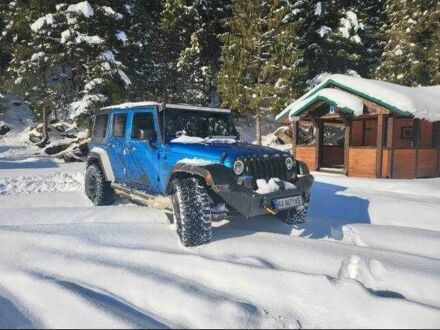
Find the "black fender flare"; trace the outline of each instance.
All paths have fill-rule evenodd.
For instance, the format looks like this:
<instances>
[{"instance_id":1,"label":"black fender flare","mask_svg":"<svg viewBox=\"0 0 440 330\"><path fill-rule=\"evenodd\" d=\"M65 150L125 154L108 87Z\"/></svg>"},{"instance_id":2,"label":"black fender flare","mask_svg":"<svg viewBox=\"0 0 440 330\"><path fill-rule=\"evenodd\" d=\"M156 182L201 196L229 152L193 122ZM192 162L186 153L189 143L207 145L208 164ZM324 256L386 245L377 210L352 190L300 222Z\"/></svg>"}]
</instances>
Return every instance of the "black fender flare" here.
<instances>
[{"instance_id":1,"label":"black fender flare","mask_svg":"<svg viewBox=\"0 0 440 330\"><path fill-rule=\"evenodd\" d=\"M302 175L306 175L310 174L310 170L308 166L304 162L297 160L296 159L297 167L297 174Z\"/></svg>"},{"instance_id":2,"label":"black fender flare","mask_svg":"<svg viewBox=\"0 0 440 330\"><path fill-rule=\"evenodd\" d=\"M108 168L109 164L104 164L103 160L100 153L92 151L88 153L88 156L86 162L86 168L93 164L99 165L107 182L108 181L114 181L113 171L110 169L111 173L107 173L110 171L109 170ZM108 163L108 158L107 161Z\"/></svg>"},{"instance_id":3,"label":"black fender flare","mask_svg":"<svg viewBox=\"0 0 440 330\"><path fill-rule=\"evenodd\" d=\"M234 183L235 179L233 171L229 168L221 164L200 165L196 165L181 163L177 163L173 168L170 175L167 184L166 195L172 194L172 181L176 178L181 178L195 176L201 178L206 183L208 187L214 188L215 186L224 185L229 185Z\"/></svg>"}]
</instances>

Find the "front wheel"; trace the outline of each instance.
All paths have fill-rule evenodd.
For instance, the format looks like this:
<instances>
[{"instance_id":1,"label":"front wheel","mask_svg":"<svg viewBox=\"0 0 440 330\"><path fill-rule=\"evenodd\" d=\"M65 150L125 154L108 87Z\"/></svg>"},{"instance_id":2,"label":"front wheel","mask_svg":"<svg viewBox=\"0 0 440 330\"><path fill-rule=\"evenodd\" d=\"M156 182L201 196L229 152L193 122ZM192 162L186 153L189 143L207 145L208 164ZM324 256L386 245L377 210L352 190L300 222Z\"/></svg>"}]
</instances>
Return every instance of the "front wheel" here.
<instances>
[{"instance_id":1,"label":"front wheel","mask_svg":"<svg viewBox=\"0 0 440 330\"><path fill-rule=\"evenodd\" d=\"M172 184L173 188L173 193L172 198L174 221L177 227L177 232L183 245L187 247L202 245L210 242L212 237L210 201L206 185L199 179L193 177L174 180Z\"/></svg>"}]
</instances>

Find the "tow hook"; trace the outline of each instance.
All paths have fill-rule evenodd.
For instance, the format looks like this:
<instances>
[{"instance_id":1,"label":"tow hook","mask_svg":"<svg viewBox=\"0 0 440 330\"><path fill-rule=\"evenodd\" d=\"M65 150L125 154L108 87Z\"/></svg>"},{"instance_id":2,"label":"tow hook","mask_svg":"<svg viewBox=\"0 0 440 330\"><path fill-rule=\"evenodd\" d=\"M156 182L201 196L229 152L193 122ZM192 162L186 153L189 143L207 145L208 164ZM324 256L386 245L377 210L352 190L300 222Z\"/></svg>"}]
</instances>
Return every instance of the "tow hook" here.
<instances>
[{"instance_id":1,"label":"tow hook","mask_svg":"<svg viewBox=\"0 0 440 330\"><path fill-rule=\"evenodd\" d=\"M277 210L272 207L272 203L270 199L265 198L263 204L263 206L266 212L272 215L276 215L278 214L278 210Z\"/></svg>"}]
</instances>

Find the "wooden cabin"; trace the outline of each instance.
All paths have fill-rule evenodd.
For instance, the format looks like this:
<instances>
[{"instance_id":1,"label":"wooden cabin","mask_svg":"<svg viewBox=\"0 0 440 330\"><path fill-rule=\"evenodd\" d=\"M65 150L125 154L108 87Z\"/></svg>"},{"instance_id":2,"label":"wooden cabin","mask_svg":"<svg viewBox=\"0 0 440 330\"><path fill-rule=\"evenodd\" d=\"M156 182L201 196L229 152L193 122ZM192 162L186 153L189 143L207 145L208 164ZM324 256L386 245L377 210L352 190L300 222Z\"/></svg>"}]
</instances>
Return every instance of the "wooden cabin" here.
<instances>
[{"instance_id":1,"label":"wooden cabin","mask_svg":"<svg viewBox=\"0 0 440 330\"><path fill-rule=\"evenodd\" d=\"M333 75L286 108L277 118L278 121L288 122L292 128L293 144L293 153L297 159L304 161L312 171L324 171L339 172L348 176L376 178L419 178L440 176L440 86L411 88L383 82L341 75ZM332 128L340 129L341 137L338 141L329 143L326 132ZM307 132L307 126L312 136L307 139L301 139L299 133Z\"/></svg>"}]
</instances>

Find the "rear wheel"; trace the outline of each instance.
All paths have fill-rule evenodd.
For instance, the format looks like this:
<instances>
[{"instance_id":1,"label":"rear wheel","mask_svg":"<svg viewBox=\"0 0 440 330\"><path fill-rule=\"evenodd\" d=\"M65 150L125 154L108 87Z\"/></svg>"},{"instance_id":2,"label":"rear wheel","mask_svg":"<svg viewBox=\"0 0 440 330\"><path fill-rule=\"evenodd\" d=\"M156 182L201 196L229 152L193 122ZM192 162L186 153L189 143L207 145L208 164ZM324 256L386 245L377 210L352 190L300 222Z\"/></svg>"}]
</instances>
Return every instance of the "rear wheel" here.
<instances>
[{"instance_id":1,"label":"rear wheel","mask_svg":"<svg viewBox=\"0 0 440 330\"><path fill-rule=\"evenodd\" d=\"M88 167L86 171L85 182L85 192L87 196L92 202L95 206L110 205L114 202L115 196L114 190L111 186L110 182L105 180L104 174L99 166L95 164L93 164Z\"/></svg>"},{"instance_id":2,"label":"rear wheel","mask_svg":"<svg viewBox=\"0 0 440 330\"><path fill-rule=\"evenodd\" d=\"M177 227L177 232L183 245L187 247L202 245L210 242L212 237L210 201L206 185L199 179L193 177L189 178L177 179L173 181L173 193L172 198L174 221Z\"/></svg>"}]
</instances>

